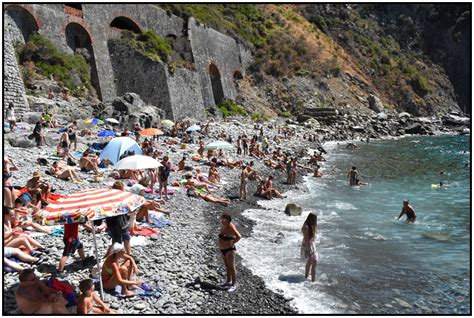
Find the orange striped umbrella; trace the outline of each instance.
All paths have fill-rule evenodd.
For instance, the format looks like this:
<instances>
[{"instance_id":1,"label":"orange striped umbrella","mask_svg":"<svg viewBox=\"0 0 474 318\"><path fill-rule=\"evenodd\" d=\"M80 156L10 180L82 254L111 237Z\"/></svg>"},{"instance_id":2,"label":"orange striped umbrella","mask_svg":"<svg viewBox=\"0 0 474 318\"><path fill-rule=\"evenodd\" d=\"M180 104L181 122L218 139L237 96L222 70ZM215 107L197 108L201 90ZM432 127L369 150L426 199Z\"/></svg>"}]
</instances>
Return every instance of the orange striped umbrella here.
<instances>
[{"instance_id":1,"label":"orange striped umbrella","mask_svg":"<svg viewBox=\"0 0 474 318\"><path fill-rule=\"evenodd\" d=\"M160 130L155 128L148 128L146 129L142 130L141 129L140 134L144 136L163 135L164 134L163 131Z\"/></svg>"},{"instance_id":2,"label":"orange striped umbrella","mask_svg":"<svg viewBox=\"0 0 474 318\"><path fill-rule=\"evenodd\" d=\"M87 219L92 220L105 218L128 213L136 209L145 203L145 199L143 197L124 191L112 189L88 189L71 195L62 197L47 206L43 209L33 214L33 218L39 223L45 225L50 225L68 223L81 223L86 221Z\"/></svg>"}]
</instances>

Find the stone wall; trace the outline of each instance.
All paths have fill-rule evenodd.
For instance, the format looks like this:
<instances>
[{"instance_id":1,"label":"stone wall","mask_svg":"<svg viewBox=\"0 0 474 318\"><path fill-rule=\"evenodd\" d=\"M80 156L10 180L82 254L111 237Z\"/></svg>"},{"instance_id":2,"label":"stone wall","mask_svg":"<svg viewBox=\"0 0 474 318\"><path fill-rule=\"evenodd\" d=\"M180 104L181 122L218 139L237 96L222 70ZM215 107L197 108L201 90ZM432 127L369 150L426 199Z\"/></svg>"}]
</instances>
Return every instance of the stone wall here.
<instances>
[{"instance_id":1,"label":"stone wall","mask_svg":"<svg viewBox=\"0 0 474 318\"><path fill-rule=\"evenodd\" d=\"M155 62L147 58L117 41L113 41L109 43L113 73L118 96L121 96L128 92L137 93L145 103L156 106L165 111L168 118L171 118L173 114L170 99L167 80L167 72L164 64Z\"/></svg>"},{"instance_id":2,"label":"stone wall","mask_svg":"<svg viewBox=\"0 0 474 318\"><path fill-rule=\"evenodd\" d=\"M182 68L177 68L173 75L168 75L168 80L169 96L170 96L173 115L173 120L179 120L188 117L201 119L205 116L204 104L201 93L201 90L198 73Z\"/></svg>"},{"instance_id":3,"label":"stone wall","mask_svg":"<svg viewBox=\"0 0 474 318\"><path fill-rule=\"evenodd\" d=\"M209 72L209 66L214 63L219 70L224 97L228 99L235 99L237 92L234 83L233 75L235 71L239 71L243 74L241 59L241 49L236 41L232 38L216 31L203 25L199 25L194 18L190 17L188 21L188 32L193 52L193 56L196 68L199 74L204 105L207 107L215 105L212 87Z\"/></svg>"},{"instance_id":4,"label":"stone wall","mask_svg":"<svg viewBox=\"0 0 474 318\"><path fill-rule=\"evenodd\" d=\"M107 102L130 91L138 94L146 102L164 109L170 118L178 118L196 114L196 110L204 113L202 105L207 107L215 105L213 91L209 74L209 66L214 63L220 74L220 82L223 98L235 99L237 93L233 78L236 71L243 75L251 57L248 50L232 38L204 26L197 25L192 17L186 25L182 19L171 14L152 4L82 4L82 11L57 3L45 4L5 4L4 17L9 16L16 26L14 36L19 37L36 29L53 42L62 52L73 54L78 48L88 56L92 69L92 81L102 101ZM143 57L137 57L137 61L133 61L129 53L111 51L108 44L109 40L117 37L122 29L130 27L143 31L153 28L161 37L172 37L181 57L189 62L195 62L196 72L179 71L168 80L167 66L159 64L149 65L150 61L145 61ZM111 24L116 18L126 22L117 27L112 27ZM124 57L128 63L121 62L119 57Z\"/></svg>"},{"instance_id":5,"label":"stone wall","mask_svg":"<svg viewBox=\"0 0 474 318\"><path fill-rule=\"evenodd\" d=\"M10 102L14 104L16 117L21 118L24 113L29 109L28 103L26 98L26 94L23 82L15 55L13 46L10 37L9 32L4 32L3 53L3 108L5 111Z\"/></svg>"}]
</instances>

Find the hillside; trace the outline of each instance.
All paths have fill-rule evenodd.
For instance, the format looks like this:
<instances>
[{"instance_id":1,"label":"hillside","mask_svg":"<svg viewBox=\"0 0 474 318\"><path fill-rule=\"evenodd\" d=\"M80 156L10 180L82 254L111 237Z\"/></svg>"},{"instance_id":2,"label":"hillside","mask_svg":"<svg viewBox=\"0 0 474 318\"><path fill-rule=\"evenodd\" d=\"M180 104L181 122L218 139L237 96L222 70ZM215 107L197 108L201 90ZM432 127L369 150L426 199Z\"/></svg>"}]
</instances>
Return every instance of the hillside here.
<instances>
[{"instance_id":1,"label":"hillside","mask_svg":"<svg viewBox=\"0 0 474 318\"><path fill-rule=\"evenodd\" d=\"M331 107L366 110L368 105L367 98L371 93L380 98L385 108L406 111L416 115L440 114L461 109L470 114L470 66L470 27L470 5L405 4L401 5L382 4L378 5L316 4L294 5L254 4L212 4L200 5L162 4L163 9L184 18L193 16L202 23L241 40L253 50L254 62L248 70L248 76L240 85L240 95L237 101L252 111L258 110L271 115L276 113L297 115L305 107Z\"/></svg>"}]
</instances>

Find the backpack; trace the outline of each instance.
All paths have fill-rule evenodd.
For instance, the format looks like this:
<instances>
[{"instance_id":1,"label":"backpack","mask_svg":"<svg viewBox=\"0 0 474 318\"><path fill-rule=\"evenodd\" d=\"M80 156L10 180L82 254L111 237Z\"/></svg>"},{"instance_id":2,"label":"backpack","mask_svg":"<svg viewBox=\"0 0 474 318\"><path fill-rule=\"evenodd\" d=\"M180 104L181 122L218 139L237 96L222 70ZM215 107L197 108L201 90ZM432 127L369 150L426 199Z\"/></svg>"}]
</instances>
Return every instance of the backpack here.
<instances>
[{"instance_id":1,"label":"backpack","mask_svg":"<svg viewBox=\"0 0 474 318\"><path fill-rule=\"evenodd\" d=\"M74 287L72 286L68 283L64 281L60 281L56 278L50 277L48 281L48 287L56 290L61 292L66 300L68 301L66 307L68 307L76 305L76 296Z\"/></svg>"}]
</instances>

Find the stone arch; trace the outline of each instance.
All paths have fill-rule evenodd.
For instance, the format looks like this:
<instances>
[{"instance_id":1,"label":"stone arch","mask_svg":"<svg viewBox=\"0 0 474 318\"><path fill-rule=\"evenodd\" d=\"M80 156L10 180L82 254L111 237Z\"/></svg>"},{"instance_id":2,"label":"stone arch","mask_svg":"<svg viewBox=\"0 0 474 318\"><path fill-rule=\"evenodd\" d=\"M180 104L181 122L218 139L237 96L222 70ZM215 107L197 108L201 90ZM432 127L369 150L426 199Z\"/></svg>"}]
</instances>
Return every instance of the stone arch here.
<instances>
[{"instance_id":1,"label":"stone arch","mask_svg":"<svg viewBox=\"0 0 474 318\"><path fill-rule=\"evenodd\" d=\"M79 23L71 22L65 28L65 32L66 42L68 46L75 54L83 55L90 67L90 72L92 85L95 89L99 99L102 99L102 97L98 75L97 68L95 61L91 35L85 27Z\"/></svg>"},{"instance_id":2,"label":"stone arch","mask_svg":"<svg viewBox=\"0 0 474 318\"><path fill-rule=\"evenodd\" d=\"M111 21L110 26L113 29L122 31L123 30L128 30L133 32L134 33L142 33L142 31L138 24L132 19L128 17L124 16L117 16Z\"/></svg>"},{"instance_id":3,"label":"stone arch","mask_svg":"<svg viewBox=\"0 0 474 318\"><path fill-rule=\"evenodd\" d=\"M243 78L243 76L240 70L235 70L233 73L233 79L236 80L242 80Z\"/></svg>"},{"instance_id":4,"label":"stone arch","mask_svg":"<svg viewBox=\"0 0 474 318\"><path fill-rule=\"evenodd\" d=\"M41 23L28 9L20 5L9 5L4 11L4 22L13 42L19 41L23 43L27 42L30 36L34 33L39 31L39 27Z\"/></svg>"},{"instance_id":5,"label":"stone arch","mask_svg":"<svg viewBox=\"0 0 474 318\"><path fill-rule=\"evenodd\" d=\"M221 76L219 69L216 64L212 63L210 63L209 68L209 75L210 77L214 100L215 104L219 104L224 98L223 89L222 87Z\"/></svg>"}]
</instances>

